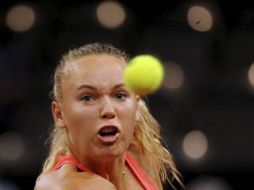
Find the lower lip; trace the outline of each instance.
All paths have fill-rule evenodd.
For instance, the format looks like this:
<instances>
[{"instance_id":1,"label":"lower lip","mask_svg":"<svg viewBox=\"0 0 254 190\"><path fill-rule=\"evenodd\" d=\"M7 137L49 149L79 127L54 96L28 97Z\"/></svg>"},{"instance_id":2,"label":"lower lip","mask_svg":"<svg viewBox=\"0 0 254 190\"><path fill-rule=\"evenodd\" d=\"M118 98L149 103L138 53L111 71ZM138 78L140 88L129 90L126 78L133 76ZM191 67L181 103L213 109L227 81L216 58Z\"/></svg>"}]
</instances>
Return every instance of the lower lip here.
<instances>
[{"instance_id":1,"label":"lower lip","mask_svg":"<svg viewBox=\"0 0 254 190\"><path fill-rule=\"evenodd\" d=\"M98 136L99 140L103 143L108 144L110 143L111 144L115 142L118 138L119 137L119 133L117 133L117 134L109 136L102 136L98 134Z\"/></svg>"}]
</instances>

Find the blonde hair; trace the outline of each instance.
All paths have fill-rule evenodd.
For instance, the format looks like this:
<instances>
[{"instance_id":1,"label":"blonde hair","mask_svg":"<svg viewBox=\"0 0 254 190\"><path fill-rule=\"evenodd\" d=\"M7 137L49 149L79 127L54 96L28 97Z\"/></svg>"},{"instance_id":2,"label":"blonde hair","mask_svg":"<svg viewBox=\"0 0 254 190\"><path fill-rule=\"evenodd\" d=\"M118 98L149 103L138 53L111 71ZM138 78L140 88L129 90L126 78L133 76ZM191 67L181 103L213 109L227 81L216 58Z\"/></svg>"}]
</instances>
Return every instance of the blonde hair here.
<instances>
[{"instance_id":1,"label":"blonde hair","mask_svg":"<svg viewBox=\"0 0 254 190\"><path fill-rule=\"evenodd\" d=\"M152 165L158 172L161 181L169 180L171 184L174 178L180 183L179 174L173 160L172 156L168 150L162 145L162 139L160 133L160 126L154 118L150 113L144 101L141 98L138 105L140 110L140 119L137 124L135 128L134 137L132 144L135 145L143 156L149 155L150 160ZM52 98L56 101L61 102L62 100L62 84L64 72L66 65L81 57L93 54L107 54L115 56L124 59L125 63L129 62L128 61L128 56L123 52L109 44L103 44L95 43L93 44L89 44L76 49L71 50L61 58L60 64L56 68L54 76L54 82ZM59 155L69 151L69 141L66 130L62 128L55 126L53 129L49 138L51 145L49 155L44 164L42 173L50 172L56 163L56 160ZM170 172L171 179L168 176L168 172Z\"/></svg>"}]
</instances>

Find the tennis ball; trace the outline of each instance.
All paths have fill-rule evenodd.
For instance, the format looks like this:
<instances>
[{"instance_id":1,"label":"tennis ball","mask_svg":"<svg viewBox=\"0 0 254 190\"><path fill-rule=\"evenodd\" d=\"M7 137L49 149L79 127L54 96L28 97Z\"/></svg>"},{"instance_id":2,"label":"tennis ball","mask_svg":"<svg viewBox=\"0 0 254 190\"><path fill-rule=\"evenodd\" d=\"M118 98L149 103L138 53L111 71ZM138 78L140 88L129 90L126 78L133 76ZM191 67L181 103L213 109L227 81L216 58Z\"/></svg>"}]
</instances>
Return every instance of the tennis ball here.
<instances>
[{"instance_id":1,"label":"tennis ball","mask_svg":"<svg viewBox=\"0 0 254 190\"><path fill-rule=\"evenodd\" d=\"M160 86L163 80L164 76L164 69L159 59L151 55L137 55L128 62L123 75L125 85L133 92L142 96L150 94L156 91Z\"/></svg>"}]
</instances>

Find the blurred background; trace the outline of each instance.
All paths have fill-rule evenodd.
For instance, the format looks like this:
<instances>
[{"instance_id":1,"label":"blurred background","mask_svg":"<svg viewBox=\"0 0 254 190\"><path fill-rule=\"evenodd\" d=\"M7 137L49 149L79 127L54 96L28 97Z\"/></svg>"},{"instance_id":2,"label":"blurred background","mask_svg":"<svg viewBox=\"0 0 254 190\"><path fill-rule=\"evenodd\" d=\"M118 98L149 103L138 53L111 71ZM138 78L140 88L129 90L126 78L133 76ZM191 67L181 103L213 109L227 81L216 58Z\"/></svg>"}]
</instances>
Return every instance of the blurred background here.
<instances>
[{"instance_id":1,"label":"blurred background","mask_svg":"<svg viewBox=\"0 0 254 190\"><path fill-rule=\"evenodd\" d=\"M145 97L151 111L162 126L162 134L165 138L165 142L174 156L178 168L183 176L183 181L186 186L187 190L232 190L253 189L252 181L254 176L254 46L254 5L249 1L190 0L152 1L143 2L133 1L104 1L24 0L0 0L0 183L0 190L22 190L33 189L36 178L41 170L42 164L47 155L47 147L44 142L48 136L48 132L53 123L51 116L49 93L51 89L51 76L55 66L63 53L74 47L93 42L106 42L124 50L132 56L145 53L149 53L159 57L163 61L166 73L163 86L155 93ZM165 183L165 189L170 189L169 185Z\"/></svg>"}]
</instances>

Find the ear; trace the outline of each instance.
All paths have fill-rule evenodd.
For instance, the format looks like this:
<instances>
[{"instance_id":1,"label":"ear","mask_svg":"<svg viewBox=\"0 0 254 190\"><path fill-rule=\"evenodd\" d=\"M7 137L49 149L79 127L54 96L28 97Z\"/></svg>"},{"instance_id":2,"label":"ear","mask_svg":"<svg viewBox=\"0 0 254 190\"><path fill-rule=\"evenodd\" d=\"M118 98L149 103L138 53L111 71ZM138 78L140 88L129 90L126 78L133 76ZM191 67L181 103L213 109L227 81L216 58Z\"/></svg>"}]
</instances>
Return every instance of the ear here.
<instances>
[{"instance_id":1,"label":"ear","mask_svg":"<svg viewBox=\"0 0 254 190\"><path fill-rule=\"evenodd\" d=\"M65 122L63 118L63 112L62 112L60 103L59 103L55 101L54 100L51 104L51 109L54 120L57 127L61 127L61 128L65 127Z\"/></svg>"},{"instance_id":2,"label":"ear","mask_svg":"<svg viewBox=\"0 0 254 190\"><path fill-rule=\"evenodd\" d=\"M140 96L138 95L136 95L137 108L135 116L135 120L138 121L140 120L140 105L139 107Z\"/></svg>"}]
</instances>

